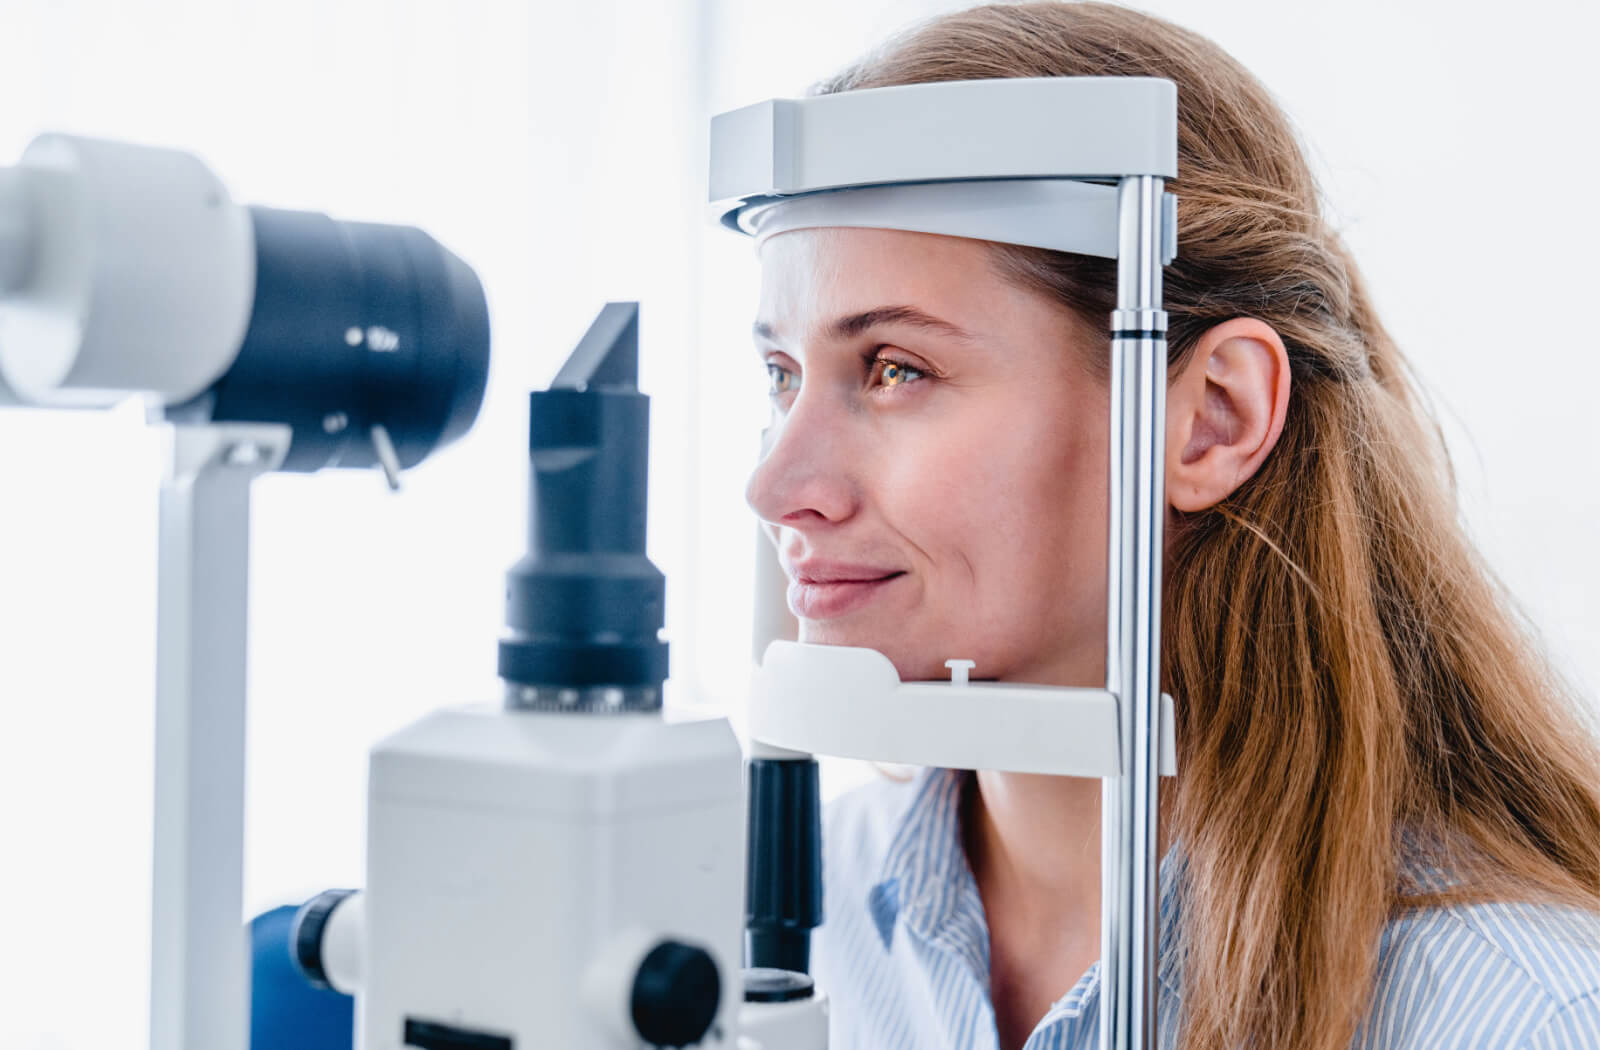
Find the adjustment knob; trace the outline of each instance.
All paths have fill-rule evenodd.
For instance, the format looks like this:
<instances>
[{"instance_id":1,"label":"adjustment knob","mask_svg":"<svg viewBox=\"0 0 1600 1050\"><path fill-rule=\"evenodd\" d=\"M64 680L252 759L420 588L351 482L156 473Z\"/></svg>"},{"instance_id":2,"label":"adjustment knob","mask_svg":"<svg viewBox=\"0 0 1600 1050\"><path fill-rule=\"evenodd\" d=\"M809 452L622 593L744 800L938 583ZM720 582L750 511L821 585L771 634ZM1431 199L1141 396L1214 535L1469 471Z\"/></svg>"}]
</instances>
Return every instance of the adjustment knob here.
<instances>
[{"instance_id":1,"label":"adjustment knob","mask_svg":"<svg viewBox=\"0 0 1600 1050\"><path fill-rule=\"evenodd\" d=\"M337 988L330 977L324 942L324 938L335 910L348 899L357 895L359 891L351 889L333 889L322 892L301 906L294 918L290 933L289 947L293 960L303 976L313 987L346 992L344 988Z\"/></svg>"},{"instance_id":2,"label":"adjustment knob","mask_svg":"<svg viewBox=\"0 0 1600 1050\"><path fill-rule=\"evenodd\" d=\"M641 962L635 976L631 999L632 1020L639 1035L649 1046L671 1048L690 1047L702 1041L716 1019L721 997L721 983L715 960L703 949L673 941L663 941L652 949Z\"/></svg>"}]
</instances>

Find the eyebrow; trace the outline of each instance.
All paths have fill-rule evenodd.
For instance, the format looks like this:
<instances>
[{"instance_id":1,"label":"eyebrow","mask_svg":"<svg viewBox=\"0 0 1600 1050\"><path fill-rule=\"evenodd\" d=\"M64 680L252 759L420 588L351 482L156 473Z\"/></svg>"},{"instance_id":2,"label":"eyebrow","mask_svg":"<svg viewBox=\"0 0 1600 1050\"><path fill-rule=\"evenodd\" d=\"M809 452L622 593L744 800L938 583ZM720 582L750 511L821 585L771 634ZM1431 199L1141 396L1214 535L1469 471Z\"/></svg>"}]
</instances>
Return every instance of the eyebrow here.
<instances>
[{"instance_id":1,"label":"eyebrow","mask_svg":"<svg viewBox=\"0 0 1600 1050\"><path fill-rule=\"evenodd\" d=\"M829 326L828 333L833 339L842 340L851 338L879 325L899 324L935 333L962 342L974 342L972 334L953 324L910 305L893 305L878 307L859 313L840 317ZM766 322L756 321L752 329L754 336L777 343L775 330Z\"/></svg>"}]
</instances>

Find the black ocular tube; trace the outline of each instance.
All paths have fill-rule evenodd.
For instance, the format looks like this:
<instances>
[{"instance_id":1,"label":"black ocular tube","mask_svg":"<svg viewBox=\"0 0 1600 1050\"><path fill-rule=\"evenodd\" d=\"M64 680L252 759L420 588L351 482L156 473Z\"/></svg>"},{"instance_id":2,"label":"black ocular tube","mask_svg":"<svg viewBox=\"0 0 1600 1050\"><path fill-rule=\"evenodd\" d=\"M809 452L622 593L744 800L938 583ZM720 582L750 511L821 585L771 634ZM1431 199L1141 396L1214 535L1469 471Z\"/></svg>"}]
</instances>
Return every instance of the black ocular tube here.
<instances>
[{"instance_id":1,"label":"black ocular tube","mask_svg":"<svg viewBox=\"0 0 1600 1050\"><path fill-rule=\"evenodd\" d=\"M746 908L746 966L809 972L810 933L823 919L819 778L817 762L810 758L785 759L757 758L750 760L748 772L748 848Z\"/></svg>"},{"instance_id":2,"label":"black ocular tube","mask_svg":"<svg viewBox=\"0 0 1600 1050\"><path fill-rule=\"evenodd\" d=\"M638 390L638 305L608 302L548 389L529 395L530 525L527 555L507 572L506 633L499 646L499 674L506 682L509 707L601 713L658 709L668 669L668 646L658 636L664 624L664 576L645 555L646 532L649 402Z\"/></svg>"},{"instance_id":3,"label":"black ocular tube","mask_svg":"<svg viewBox=\"0 0 1600 1050\"><path fill-rule=\"evenodd\" d=\"M483 288L471 268L425 233L414 228L337 221L323 214L254 207L249 210L255 246L255 291L249 325L230 370L198 398L166 409L169 420L188 422L269 422L290 424L293 437L280 471L313 472L326 468L370 468L381 460L371 433L380 426L391 441L399 468L409 468L465 433L476 419L484 396L490 356L489 318Z\"/></svg>"}]
</instances>

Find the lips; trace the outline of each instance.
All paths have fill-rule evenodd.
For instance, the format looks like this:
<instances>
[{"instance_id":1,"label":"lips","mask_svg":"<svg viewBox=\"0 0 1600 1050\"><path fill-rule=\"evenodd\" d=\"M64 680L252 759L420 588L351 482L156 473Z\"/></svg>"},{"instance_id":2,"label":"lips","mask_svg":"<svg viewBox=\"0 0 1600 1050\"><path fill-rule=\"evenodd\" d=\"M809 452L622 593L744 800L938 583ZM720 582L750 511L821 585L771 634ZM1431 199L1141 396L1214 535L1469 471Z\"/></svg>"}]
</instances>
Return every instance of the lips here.
<instances>
[{"instance_id":1,"label":"lips","mask_svg":"<svg viewBox=\"0 0 1600 1050\"><path fill-rule=\"evenodd\" d=\"M864 565L813 560L794 564L787 597L792 612L799 618L813 620L836 618L855 611L880 597L906 575L904 571Z\"/></svg>"}]
</instances>

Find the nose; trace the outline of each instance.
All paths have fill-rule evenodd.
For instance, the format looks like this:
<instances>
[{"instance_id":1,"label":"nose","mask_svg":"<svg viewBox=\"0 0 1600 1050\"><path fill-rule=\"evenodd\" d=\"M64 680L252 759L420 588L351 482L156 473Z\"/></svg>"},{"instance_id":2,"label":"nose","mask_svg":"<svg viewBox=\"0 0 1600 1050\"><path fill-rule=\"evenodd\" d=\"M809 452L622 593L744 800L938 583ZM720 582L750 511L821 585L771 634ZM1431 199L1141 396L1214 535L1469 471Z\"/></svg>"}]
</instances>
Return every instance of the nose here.
<instances>
[{"instance_id":1,"label":"nose","mask_svg":"<svg viewBox=\"0 0 1600 1050\"><path fill-rule=\"evenodd\" d=\"M853 449L847 422L830 413L824 402L807 400L803 388L788 410L763 432L762 458L748 480L745 496L748 504L767 524L807 531L846 521L857 511L862 496L858 471L862 460Z\"/></svg>"}]
</instances>

